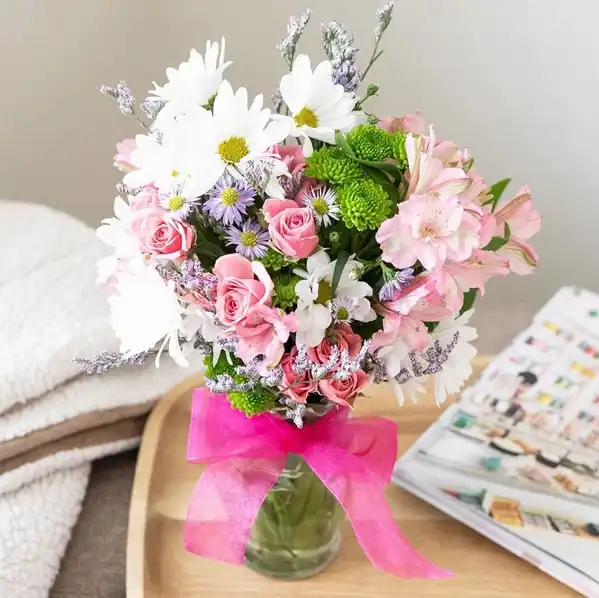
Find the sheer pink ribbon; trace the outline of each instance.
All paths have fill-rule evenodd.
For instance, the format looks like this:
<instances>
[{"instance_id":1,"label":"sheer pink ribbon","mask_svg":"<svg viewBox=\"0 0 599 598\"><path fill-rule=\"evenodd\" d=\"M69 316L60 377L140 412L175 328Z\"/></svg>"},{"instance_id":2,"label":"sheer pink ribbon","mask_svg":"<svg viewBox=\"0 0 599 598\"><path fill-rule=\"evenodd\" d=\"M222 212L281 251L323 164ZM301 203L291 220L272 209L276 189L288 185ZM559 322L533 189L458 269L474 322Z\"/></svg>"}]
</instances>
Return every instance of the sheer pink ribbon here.
<instances>
[{"instance_id":1,"label":"sheer pink ribbon","mask_svg":"<svg viewBox=\"0 0 599 598\"><path fill-rule=\"evenodd\" d=\"M224 395L213 395L205 387L194 391L188 443L187 458L189 462L208 464L193 492L184 531L186 549L203 557L236 564L242 563L251 528L261 505L282 471L289 453L300 454L343 507L354 529L357 538L370 561L380 569L404 578L446 578L454 575L430 563L410 545L396 525L383 493L384 486L389 483L397 452L397 432L395 423L381 418L364 418L348 419L348 409L339 409L300 430L291 424L269 414L249 418L232 408Z\"/></svg>"}]
</instances>

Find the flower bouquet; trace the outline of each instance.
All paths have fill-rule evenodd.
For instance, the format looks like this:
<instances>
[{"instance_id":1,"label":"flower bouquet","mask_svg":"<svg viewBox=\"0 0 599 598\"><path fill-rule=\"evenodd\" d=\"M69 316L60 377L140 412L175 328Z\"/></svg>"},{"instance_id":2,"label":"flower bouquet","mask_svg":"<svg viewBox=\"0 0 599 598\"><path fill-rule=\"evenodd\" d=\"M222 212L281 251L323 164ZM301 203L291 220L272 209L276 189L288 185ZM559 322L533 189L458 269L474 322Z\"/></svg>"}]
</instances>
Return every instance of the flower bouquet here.
<instances>
[{"instance_id":1,"label":"flower bouquet","mask_svg":"<svg viewBox=\"0 0 599 598\"><path fill-rule=\"evenodd\" d=\"M192 49L188 61L167 70L168 83L156 85L137 113L135 100L126 83L99 89L116 100L121 111L136 118L146 131L118 145L115 165L125 173L114 203L115 217L104 220L97 235L115 250L99 264L100 280L109 286L113 328L121 341L120 354L106 353L80 363L90 373L155 356L157 366L164 350L183 367L194 350L204 355L205 385L194 394L188 450L189 461L209 463L192 496L185 534L187 549L203 556L247 565L267 575L280 578L300 578L322 569L338 551L339 504L343 507L365 552L377 567L404 577L441 577L448 575L417 554L397 530L383 496L397 454L395 425L383 419L348 418L353 404L371 384L390 383L400 404L417 398L426 379L433 378L437 403L459 390L470 374L476 333L468 324L474 300L491 277L532 272L537 256L528 239L540 229L540 218L525 186L510 201L500 201L508 179L490 186L474 168L474 157L450 141L440 139L418 114L381 120L366 110L367 101L380 89L372 82L359 92L373 63L381 56L380 41L391 20L392 2L378 11L373 54L361 72L352 38L337 21L321 27L326 59L315 65L296 49L311 12L290 20L288 34L278 47L289 72L282 76L270 110L260 95L250 101L246 88L234 89L224 76L231 63L225 60L225 43L207 43L204 56Z\"/></svg>"}]
</instances>

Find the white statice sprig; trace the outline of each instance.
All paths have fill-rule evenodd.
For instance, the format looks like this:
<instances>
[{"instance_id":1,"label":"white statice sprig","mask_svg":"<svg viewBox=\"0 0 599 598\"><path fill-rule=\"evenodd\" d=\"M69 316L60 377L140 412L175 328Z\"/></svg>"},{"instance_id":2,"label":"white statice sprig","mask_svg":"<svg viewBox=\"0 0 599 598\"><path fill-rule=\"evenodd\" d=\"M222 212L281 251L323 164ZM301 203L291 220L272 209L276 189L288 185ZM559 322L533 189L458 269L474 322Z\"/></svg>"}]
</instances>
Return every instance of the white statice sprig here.
<instances>
[{"instance_id":1,"label":"white statice sprig","mask_svg":"<svg viewBox=\"0 0 599 598\"><path fill-rule=\"evenodd\" d=\"M324 48L332 67L332 76L334 83L342 86L346 92L354 93L362 80L362 75L357 65L357 56L358 50L354 45L354 39L353 35L349 34L341 24L336 21L333 21L328 24L321 27L321 32Z\"/></svg>"},{"instance_id":2,"label":"white statice sprig","mask_svg":"<svg viewBox=\"0 0 599 598\"><path fill-rule=\"evenodd\" d=\"M395 3L392 0L376 12L377 24L374 31L375 43L369 62L360 79L363 80L374 64L383 53L379 48L383 35L391 23L393 10Z\"/></svg>"},{"instance_id":3,"label":"white statice sprig","mask_svg":"<svg viewBox=\"0 0 599 598\"><path fill-rule=\"evenodd\" d=\"M311 12L308 8L298 17L291 17L287 29L287 35L277 46L277 48L280 52L282 57L291 70L298 43L311 17Z\"/></svg>"}]
</instances>

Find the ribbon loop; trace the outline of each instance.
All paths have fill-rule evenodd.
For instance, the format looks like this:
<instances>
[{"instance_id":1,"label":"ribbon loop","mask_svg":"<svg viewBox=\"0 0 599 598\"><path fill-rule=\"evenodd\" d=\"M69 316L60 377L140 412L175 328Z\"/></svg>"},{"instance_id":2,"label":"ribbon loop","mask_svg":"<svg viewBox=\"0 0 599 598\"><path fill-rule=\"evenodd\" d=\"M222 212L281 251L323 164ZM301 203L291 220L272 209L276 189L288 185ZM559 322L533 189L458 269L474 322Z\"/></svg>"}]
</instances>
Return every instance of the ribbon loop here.
<instances>
[{"instance_id":1,"label":"ribbon loop","mask_svg":"<svg viewBox=\"0 0 599 598\"><path fill-rule=\"evenodd\" d=\"M400 577L437 579L451 577L451 573L437 567L422 556L411 546L397 527L384 496L384 486L389 482L397 453L397 437L395 423L379 418L347 419L347 409L337 410L300 430L272 414L264 414L249 418L232 408L224 395L212 395L206 388L194 391L191 415L187 457L190 462L208 464L193 492L184 531L186 549L204 557L237 564L242 564L248 538L259 509L284 469L287 453L300 454L343 507L365 553L376 567Z\"/></svg>"}]
</instances>

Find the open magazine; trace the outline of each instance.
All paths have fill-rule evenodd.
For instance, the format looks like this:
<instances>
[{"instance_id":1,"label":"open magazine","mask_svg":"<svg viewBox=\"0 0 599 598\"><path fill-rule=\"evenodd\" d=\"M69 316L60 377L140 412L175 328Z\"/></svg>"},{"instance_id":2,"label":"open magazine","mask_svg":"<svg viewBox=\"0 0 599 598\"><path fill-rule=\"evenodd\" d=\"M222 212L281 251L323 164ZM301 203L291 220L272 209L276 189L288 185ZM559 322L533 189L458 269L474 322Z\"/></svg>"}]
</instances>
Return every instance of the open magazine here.
<instances>
[{"instance_id":1,"label":"open magazine","mask_svg":"<svg viewBox=\"0 0 599 598\"><path fill-rule=\"evenodd\" d=\"M426 431L396 464L394 482L495 541L586 596L599 597L599 296L581 289L568 287L560 290L538 314L529 328L521 333L486 369L478 380Z\"/></svg>"}]
</instances>

